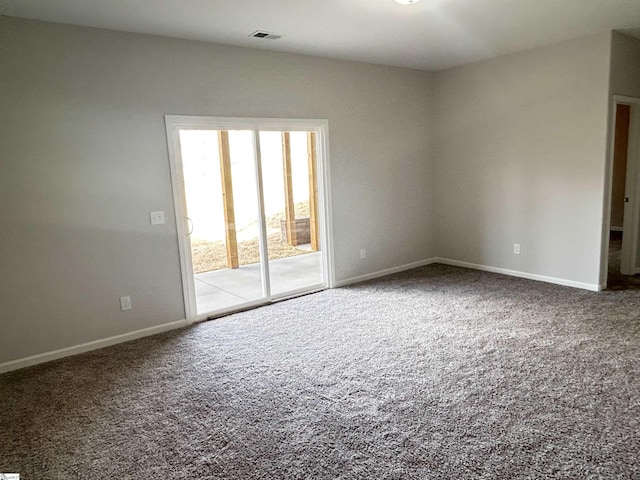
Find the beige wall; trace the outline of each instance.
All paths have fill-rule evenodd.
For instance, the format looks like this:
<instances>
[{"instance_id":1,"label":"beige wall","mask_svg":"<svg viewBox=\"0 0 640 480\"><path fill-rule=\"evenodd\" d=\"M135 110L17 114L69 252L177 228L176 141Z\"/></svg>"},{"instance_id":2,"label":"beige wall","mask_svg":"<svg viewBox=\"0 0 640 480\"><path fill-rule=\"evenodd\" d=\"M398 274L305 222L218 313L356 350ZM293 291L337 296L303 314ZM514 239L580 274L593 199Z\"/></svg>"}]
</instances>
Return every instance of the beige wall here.
<instances>
[{"instance_id":1,"label":"beige wall","mask_svg":"<svg viewBox=\"0 0 640 480\"><path fill-rule=\"evenodd\" d=\"M436 138L434 147L437 250L440 257L567 280L593 286L598 284L603 218L603 201L607 144L608 81L611 37L608 32L439 72L434 75L434 91ZM513 255L513 243L521 243L521 255Z\"/></svg>"},{"instance_id":2,"label":"beige wall","mask_svg":"<svg viewBox=\"0 0 640 480\"><path fill-rule=\"evenodd\" d=\"M0 306L0 363L15 359L149 327L184 318L179 263L163 114L181 114L328 119L336 276L340 280L433 257L430 75L424 72L86 28L52 24L0 17ZM166 210L168 221L165 226L151 227L148 216L150 210ZM119 311L118 296L131 294L134 309L124 314ZM367 260L359 260L359 248L367 248Z\"/></svg>"}]
</instances>

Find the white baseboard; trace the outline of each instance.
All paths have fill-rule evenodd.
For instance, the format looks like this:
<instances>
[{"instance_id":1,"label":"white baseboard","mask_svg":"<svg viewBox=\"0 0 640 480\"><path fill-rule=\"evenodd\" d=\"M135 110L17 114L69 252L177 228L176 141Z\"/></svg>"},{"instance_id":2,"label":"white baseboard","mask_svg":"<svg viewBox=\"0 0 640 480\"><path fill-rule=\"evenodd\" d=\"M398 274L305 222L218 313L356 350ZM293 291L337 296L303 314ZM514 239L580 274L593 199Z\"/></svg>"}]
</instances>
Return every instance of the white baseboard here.
<instances>
[{"instance_id":1,"label":"white baseboard","mask_svg":"<svg viewBox=\"0 0 640 480\"><path fill-rule=\"evenodd\" d=\"M46 362L89 351L98 349L136 339L156 334L183 327L188 325L187 321L183 319L148 328L138 330L131 332L73 346L27 357L6 362L0 364L0 373L8 372Z\"/></svg>"},{"instance_id":2,"label":"white baseboard","mask_svg":"<svg viewBox=\"0 0 640 480\"><path fill-rule=\"evenodd\" d=\"M431 258L390 268L367 274L349 278L347 279L336 281L333 288L337 288L365 281L400 272L436 263L437 258Z\"/></svg>"},{"instance_id":3,"label":"white baseboard","mask_svg":"<svg viewBox=\"0 0 640 480\"><path fill-rule=\"evenodd\" d=\"M622 232L623 231L623 227L617 227L611 226L610 229L610 231Z\"/></svg>"},{"instance_id":4,"label":"white baseboard","mask_svg":"<svg viewBox=\"0 0 640 480\"><path fill-rule=\"evenodd\" d=\"M443 258L436 258L433 263L440 263L448 265L461 267L490 272L532 280L539 281L593 291L601 291L604 286L597 284L589 284L565 279L534 274L501 268L482 265Z\"/></svg>"},{"instance_id":5,"label":"white baseboard","mask_svg":"<svg viewBox=\"0 0 640 480\"><path fill-rule=\"evenodd\" d=\"M576 288L592 291L600 291L604 289L604 285L598 284L591 284L554 277L540 275L496 267L477 264L461 261L438 257L434 257L420 261L367 274L342 280L336 282L335 287L341 287L360 282L369 280L419 267L437 263L467 268L484 271L549 283Z\"/></svg>"},{"instance_id":6,"label":"white baseboard","mask_svg":"<svg viewBox=\"0 0 640 480\"><path fill-rule=\"evenodd\" d=\"M335 287L341 287L420 267L436 263L473 269L544 282L582 289L593 291L599 291L604 289L604 285L583 283L559 278L534 274L501 268L482 265L461 261L437 257L427 259L350 278L344 280L336 281ZM188 322L184 319L160 325L77 345L6 362L0 364L0 373L3 373L70 356L156 334L187 326ZM640 274L640 268L635 271Z\"/></svg>"}]
</instances>

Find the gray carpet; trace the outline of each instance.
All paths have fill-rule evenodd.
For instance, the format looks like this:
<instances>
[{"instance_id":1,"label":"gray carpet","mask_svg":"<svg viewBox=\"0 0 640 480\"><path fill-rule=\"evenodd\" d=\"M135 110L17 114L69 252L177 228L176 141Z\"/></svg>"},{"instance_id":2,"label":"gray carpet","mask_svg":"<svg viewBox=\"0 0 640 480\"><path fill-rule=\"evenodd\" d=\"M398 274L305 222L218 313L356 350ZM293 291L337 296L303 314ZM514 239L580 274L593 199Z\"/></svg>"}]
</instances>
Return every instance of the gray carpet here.
<instances>
[{"instance_id":1,"label":"gray carpet","mask_svg":"<svg viewBox=\"0 0 640 480\"><path fill-rule=\"evenodd\" d=\"M632 290L596 293L446 266L434 265L374 281L303 297L183 329L0 376L0 471L22 472L22 479L283 479L640 478L640 292Z\"/></svg>"}]
</instances>

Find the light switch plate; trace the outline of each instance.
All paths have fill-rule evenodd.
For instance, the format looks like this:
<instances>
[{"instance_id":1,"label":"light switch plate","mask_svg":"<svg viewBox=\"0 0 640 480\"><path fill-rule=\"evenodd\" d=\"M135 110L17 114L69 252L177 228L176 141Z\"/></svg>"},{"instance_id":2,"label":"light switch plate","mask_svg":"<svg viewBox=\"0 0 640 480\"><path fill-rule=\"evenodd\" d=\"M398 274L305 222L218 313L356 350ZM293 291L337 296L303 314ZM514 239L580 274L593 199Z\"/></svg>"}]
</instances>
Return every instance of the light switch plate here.
<instances>
[{"instance_id":1,"label":"light switch plate","mask_svg":"<svg viewBox=\"0 0 640 480\"><path fill-rule=\"evenodd\" d=\"M151 225L161 225L165 224L165 212L163 211L151 211L150 213L150 217Z\"/></svg>"}]
</instances>

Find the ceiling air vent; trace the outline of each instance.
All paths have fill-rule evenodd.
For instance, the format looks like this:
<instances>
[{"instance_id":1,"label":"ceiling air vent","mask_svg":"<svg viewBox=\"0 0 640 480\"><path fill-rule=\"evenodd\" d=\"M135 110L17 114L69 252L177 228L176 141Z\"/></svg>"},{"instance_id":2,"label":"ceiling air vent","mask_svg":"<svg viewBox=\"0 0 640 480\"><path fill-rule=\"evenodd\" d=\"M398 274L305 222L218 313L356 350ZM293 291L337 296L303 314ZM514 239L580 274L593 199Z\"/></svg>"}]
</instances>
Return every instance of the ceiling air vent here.
<instances>
[{"instance_id":1,"label":"ceiling air vent","mask_svg":"<svg viewBox=\"0 0 640 480\"><path fill-rule=\"evenodd\" d=\"M263 39L276 40L281 38L281 35L279 35L260 30L250 33L249 37L257 38L259 39Z\"/></svg>"}]
</instances>

